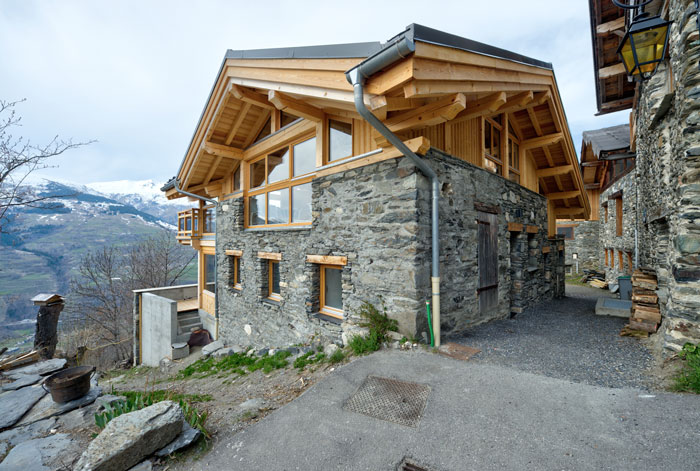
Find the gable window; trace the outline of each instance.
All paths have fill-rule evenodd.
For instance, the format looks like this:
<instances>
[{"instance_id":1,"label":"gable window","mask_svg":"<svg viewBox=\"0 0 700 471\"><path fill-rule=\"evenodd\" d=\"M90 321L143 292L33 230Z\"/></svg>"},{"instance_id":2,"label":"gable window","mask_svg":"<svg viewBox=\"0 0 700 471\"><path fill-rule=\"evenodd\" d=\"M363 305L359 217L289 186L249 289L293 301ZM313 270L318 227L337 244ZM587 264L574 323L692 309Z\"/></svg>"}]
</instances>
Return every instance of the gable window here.
<instances>
[{"instance_id":1,"label":"gable window","mask_svg":"<svg viewBox=\"0 0 700 471\"><path fill-rule=\"evenodd\" d=\"M336 317L343 317L342 284L342 266L322 265L320 267L320 311L325 314Z\"/></svg>"},{"instance_id":2,"label":"gable window","mask_svg":"<svg viewBox=\"0 0 700 471\"><path fill-rule=\"evenodd\" d=\"M352 156L352 124L349 122L340 121L340 120L329 119L329 133L328 140L329 144L328 155L328 160L332 162Z\"/></svg>"},{"instance_id":3,"label":"gable window","mask_svg":"<svg viewBox=\"0 0 700 471\"><path fill-rule=\"evenodd\" d=\"M268 263L268 298L277 301L281 300L280 287L280 272L279 261L270 259L267 263Z\"/></svg>"},{"instance_id":4,"label":"gable window","mask_svg":"<svg viewBox=\"0 0 700 471\"><path fill-rule=\"evenodd\" d=\"M496 120L489 118L484 118L484 149L483 164L484 168L494 173L501 175L503 174L503 162L501 152L501 133L502 127Z\"/></svg>"},{"instance_id":5,"label":"gable window","mask_svg":"<svg viewBox=\"0 0 700 471\"><path fill-rule=\"evenodd\" d=\"M509 167L509 179L514 182L519 184L521 179L520 164L520 153L518 141L516 139L513 135L509 135L508 157Z\"/></svg>"},{"instance_id":6,"label":"gable window","mask_svg":"<svg viewBox=\"0 0 700 471\"><path fill-rule=\"evenodd\" d=\"M307 137L262 156L250 164L250 189L246 207L246 218L247 226L280 226L297 224L306 225L311 223L311 181L316 165L316 137Z\"/></svg>"}]
</instances>

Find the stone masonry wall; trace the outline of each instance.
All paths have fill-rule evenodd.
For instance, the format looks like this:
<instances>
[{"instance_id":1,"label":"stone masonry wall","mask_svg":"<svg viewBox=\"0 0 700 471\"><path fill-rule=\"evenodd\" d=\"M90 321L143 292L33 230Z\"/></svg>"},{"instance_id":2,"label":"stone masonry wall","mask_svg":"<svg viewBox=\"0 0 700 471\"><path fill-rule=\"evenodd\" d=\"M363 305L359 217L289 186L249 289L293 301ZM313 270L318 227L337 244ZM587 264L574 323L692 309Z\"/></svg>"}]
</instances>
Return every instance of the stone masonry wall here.
<instances>
[{"instance_id":1,"label":"stone masonry wall","mask_svg":"<svg viewBox=\"0 0 700 471\"><path fill-rule=\"evenodd\" d=\"M668 349L679 350L686 341L700 342L700 71L697 66L700 56L700 39L693 0L670 0L669 17L672 22L669 43L670 62L662 64L650 80L642 84L636 116L637 134L637 169L640 191L641 235L641 264L655 268L659 279L659 292L662 314L665 318L660 330L662 343Z\"/></svg>"},{"instance_id":2,"label":"stone masonry wall","mask_svg":"<svg viewBox=\"0 0 700 471\"><path fill-rule=\"evenodd\" d=\"M630 276L635 268L630 266L627 254L631 254L634 261L635 239L635 230L637 223L636 198L636 174L634 170L629 173L614 183L600 195L601 211L599 252L599 260L605 261L605 249L612 249L613 257L608 256L608 264L605 268L606 279L607 283L617 283L618 276ZM622 236L617 236L617 219L616 200L608 198L622 190ZM602 205L608 203L608 217L606 223L605 216L605 211ZM623 263L620 267L619 252L623 252ZM614 259L614 263L611 263L610 257Z\"/></svg>"},{"instance_id":3,"label":"stone masonry wall","mask_svg":"<svg viewBox=\"0 0 700 471\"><path fill-rule=\"evenodd\" d=\"M438 175L441 183L440 215L441 289L441 326L445 334L460 332L471 326L519 312L543 300L564 295L563 240L550 241L547 237L547 203L544 197L506 179L432 148L425 158ZM477 291L478 277L477 230L475 202L498 208L498 254L499 266L498 309L485 316L480 313ZM420 235L418 249L418 265L421 269L419 279L427 281L417 286L424 299L429 298L430 256L430 204L429 180L422 178L419 182ZM537 233L508 232L509 221L537 226ZM549 247L550 253L543 253L543 247Z\"/></svg>"},{"instance_id":4,"label":"stone masonry wall","mask_svg":"<svg viewBox=\"0 0 700 471\"><path fill-rule=\"evenodd\" d=\"M305 341L314 334L338 341L341 335L340 323L318 319L320 274L318 265L306 262L306 255L345 255L349 262L342 270L344 310L350 321L356 321L355 312L365 300L379 307L385 303L389 316L400 321L404 333L408 335L415 333L416 312L423 309L417 298L415 256L417 249L416 175L412 168L408 169L395 160L385 162L316 179L312 184L313 199L312 203L313 225L302 229L243 229L243 200L239 198L219 204L217 219L220 334L227 343L246 345L281 346ZM267 263L257 257L258 251L281 253L280 272L282 301L278 303L267 300ZM232 263L224 253L226 249L242 250L241 277L242 291L232 288Z\"/></svg>"},{"instance_id":5,"label":"stone masonry wall","mask_svg":"<svg viewBox=\"0 0 700 471\"><path fill-rule=\"evenodd\" d=\"M581 221L569 222L563 221L557 226L574 226L574 240L566 240L566 257L565 264L571 268L572 273L576 274L576 261L578 260L578 271L581 275L585 269L601 270L603 265L601 262L600 236L601 228L601 221L593 220L588 221ZM573 259L575 253L577 260Z\"/></svg>"},{"instance_id":6,"label":"stone masonry wall","mask_svg":"<svg viewBox=\"0 0 700 471\"><path fill-rule=\"evenodd\" d=\"M402 334L424 336L428 333L424 301L430 300L430 190L428 180L418 172L408 158L387 161L313 180L312 226L301 229L243 229L243 200L239 198L219 203L217 214L217 262L220 335L226 343L259 346L281 346L305 341L315 335L336 341L358 321L356 311L365 300L379 307L384 304L390 317L398 319ZM466 327L521 311L539 301L564 294L563 241L546 239L546 199L509 181L432 149L426 158L436 169L442 181L440 215L441 220L442 324L444 334L461 331ZM499 208L499 307L486 317L479 314L476 287L478 276L474 201ZM347 255L349 264L343 268L343 298L346 320L342 324L319 317L319 266L305 262L308 255ZM282 301L278 303L266 299L267 264L256 256L260 252L281 252L280 272ZM227 249L242 250L241 273L242 290L233 289L231 257L224 255ZM539 227L536 234L508 232L508 222L521 222Z\"/></svg>"}]
</instances>

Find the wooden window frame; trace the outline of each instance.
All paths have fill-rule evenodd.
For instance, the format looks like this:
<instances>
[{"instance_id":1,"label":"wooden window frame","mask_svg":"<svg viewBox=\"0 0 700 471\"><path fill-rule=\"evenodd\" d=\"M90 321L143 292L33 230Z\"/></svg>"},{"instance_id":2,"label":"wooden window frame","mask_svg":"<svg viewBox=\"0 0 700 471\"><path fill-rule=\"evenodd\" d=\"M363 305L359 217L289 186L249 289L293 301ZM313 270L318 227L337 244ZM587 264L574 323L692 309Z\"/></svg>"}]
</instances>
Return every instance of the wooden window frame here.
<instances>
[{"instance_id":1,"label":"wooden window frame","mask_svg":"<svg viewBox=\"0 0 700 471\"><path fill-rule=\"evenodd\" d=\"M315 175L315 171L298 176L293 176L294 168L294 146L312 139L318 139L318 136L313 132L309 133L307 132L285 145L280 146L253 159L248 163L249 167L258 162L264 161L265 175L263 184L245 192L244 209L244 228L253 228L287 227L306 226L312 225L312 221L298 222L292 222L293 213L292 202L292 191L294 187L308 183L312 181ZM287 189L287 196L289 203L289 213L287 223L267 224L268 219L269 193L275 191ZM268 184L268 160L268 156L286 148L289 153L288 174L288 178ZM265 211L265 224L250 224L250 198L261 194L265 195L264 199ZM245 185L250 186L250 180Z\"/></svg>"},{"instance_id":2,"label":"wooden window frame","mask_svg":"<svg viewBox=\"0 0 700 471\"><path fill-rule=\"evenodd\" d=\"M610 249L610 267L611 269L615 269L615 256L614 249Z\"/></svg>"},{"instance_id":3,"label":"wooden window frame","mask_svg":"<svg viewBox=\"0 0 700 471\"><path fill-rule=\"evenodd\" d=\"M623 234L623 201L621 197L615 199L616 205L616 236L621 237Z\"/></svg>"},{"instance_id":4,"label":"wooden window frame","mask_svg":"<svg viewBox=\"0 0 700 471\"><path fill-rule=\"evenodd\" d=\"M509 174L509 180L511 175L517 175L518 179L517 183L522 186L522 175L522 163L520 157L520 140L512 133L508 132L508 151L507 162ZM518 148L517 156L518 164L518 169L514 168L511 164L512 164L511 156L516 156L512 144L516 144Z\"/></svg>"},{"instance_id":5,"label":"wooden window frame","mask_svg":"<svg viewBox=\"0 0 700 471\"><path fill-rule=\"evenodd\" d=\"M607 267L609 266L608 251L608 249L604 249L605 255L605 265L603 266Z\"/></svg>"},{"instance_id":6,"label":"wooden window frame","mask_svg":"<svg viewBox=\"0 0 700 471\"><path fill-rule=\"evenodd\" d=\"M628 261L629 271L630 273L633 272L634 268L633 258L632 256L632 252L626 252L627 259Z\"/></svg>"},{"instance_id":7,"label":"wooden window frame","mask_svg":"<svg viewBox=\"0 0 700 471\"><path fill-rule=\"evenodd\" d=\"M354 127L353 120L349 118L334 116L328 116L325 120L324 144L325 148L323 165L340 162L354 156L353 142L354 132L355 131ZM344 157L333 160L330 159L331 141L330 136L331 130L330 121L336 121L350 124L351 133L350 134L351 143L350 148L350 154Z\"/></svg>"},{"instance_id":8,"label":"wooden window frame","mask_svg":"<svg viewBox=\"0 0 700 471\"><path fill-rule=\"evenodd\" d=\"M342 310L325 305L325 288L326 276L325 269L333 269L338 270L342 273L343 266L337 265L322 264L319 265L320 275L320 285L319 308L319 312L325 315L340 319L344 319L344 310ZM342 282L341 284L341 300L342 298Z\"/></svg>"},{"instance_id":9,"label":"wooden window frame","mask_svg":"<svg viewBox=\"0 0 700 471\"><path fill-rule=\"evenodd\" d=\"M482 167L492 173L503 176L504 170L504 166L508 165L508 161L504 163L502 143L503 126L490 117L484 117L482 121L482 146L483 154ZM491 128L496 128L499 132L499 139L495 140L493 132L492 130L490 134L490 146L488 149L485 144L486 126L491 126ZM490 168L485 165L485 159L497 165L497 170L500 165L500 171L493 172ZM496 142L498 146L500 158L497 158L492 155L492 151Z\"/></svg>"},{"instance_id":10,"label":"wooden window frame","mask_svg":"<svg viewBox=\"0 0 700 471\"><path fill-rule=\"evenodd\" d=\"M572 236L571 238L565 237L564 241L565 240L575 240L575 227L579 226L577 225L579 224L569 224L567 225L557 225L557 232L558 234L558 229L563 228L570 228L571 230Z\"/></svg>"},{"instance_id":11,"label":"wooden window frame","mask_svg":"<svg viewBox=\"0 0 700 471\"><path fill-rule=\"evenodd\" d=\"M623 252L620 250L618 250L618 263L619 269L620 271L624 271L624 263Z\"/></svg>"},{"instance_id":12,"label":"wooden window frame","mask_svg":"<svg viewBox=\"0 0 700 471\"><path fill-rule=\"evenodd\" d=\"M232 256L233 264L233 283L232 287L237 290L242 290L241 280L239 274L241 258L242 257L235 255Z\"/></svg>"},{"instance_id":13,"label":"wooden window frame","mask_svg":"<svg viewBox=\"0 0 700 471\"><path fill-rule=\"evenodd\" d=\"M216 296L216 293L211 291L207 289L207 266L206 261L208 256L214 257L214 268L216 272L216 255L213 247L204 247L201 251L201 260L200 267L201 273L200 278L201 288L201 292L209 294L211 296ZM215 272L214 284L215 284L214 288L216 291L216 274Z\"/></svg>"},{"instance_id":14,"label":"wooden window frame","mask_svg":"<svg viewBox=\"0 0 700 471\"><path fill-rule=\"evenodd\" d=\"M273 290L273 273L275 265L279 268L280 261L272 259L267 259L268 283L267 298L273 301L277 301L278 302L282 300L281 293L275 293ZM280 274L280 286L281 284L281 272ZM280 290L281 292L281 285Z\"/></svg>"}]
</instances>

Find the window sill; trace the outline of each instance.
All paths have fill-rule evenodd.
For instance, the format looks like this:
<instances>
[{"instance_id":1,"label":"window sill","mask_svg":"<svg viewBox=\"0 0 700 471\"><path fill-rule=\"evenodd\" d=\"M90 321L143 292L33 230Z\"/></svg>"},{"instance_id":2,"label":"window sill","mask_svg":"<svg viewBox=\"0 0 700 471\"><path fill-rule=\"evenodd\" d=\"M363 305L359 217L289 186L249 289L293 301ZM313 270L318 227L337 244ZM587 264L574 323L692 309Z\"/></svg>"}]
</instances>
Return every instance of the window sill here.
<instances>
[{"instance_id":1,"label":"window sill","mask_svg":"<svg viewBox=\"0 0 700 471\"><path fill-rule=\"evenodd\" d=\"M263 303L275 306L280 306L281 304L282 298L276 298L278 299L266 297L261 300Z\"/></svg>"},{"instance_id":2,"label":"window sill","mask_svg":"<svg viewBox=\"0 0 700 471\"><path fill-rule=\"evenodd\" d=\"M320 312L311 315L314 317L322 321L328 322L337 325L341 325L345 319L334 316L333 316Z\"/></svg>"},{"instance_id":3,"label":"window sill","mask_svg":"<svg viewBox=\"0 0 700 471\"><path fill-rule=\"evenodd\" d=\"M312 229L312 224L300 226L274 227L268 227L260 226L245 228L243 232L262 232L285 231L306 231Z\"/></svg>"}]
</instances>

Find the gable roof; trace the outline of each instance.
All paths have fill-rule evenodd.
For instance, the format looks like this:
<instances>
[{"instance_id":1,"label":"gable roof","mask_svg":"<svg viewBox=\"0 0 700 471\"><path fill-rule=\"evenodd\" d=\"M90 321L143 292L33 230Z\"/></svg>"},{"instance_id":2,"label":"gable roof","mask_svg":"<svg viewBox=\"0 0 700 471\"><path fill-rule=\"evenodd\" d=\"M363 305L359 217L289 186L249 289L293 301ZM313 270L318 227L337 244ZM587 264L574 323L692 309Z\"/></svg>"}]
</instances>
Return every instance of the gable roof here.
<instances>
[{"instance_id":1,"label":"gable roof","mask_svg":"<svg viewBox=\"0 0 700 471\"><path fill-rule=\"evenodd\" d=\"M583 144L582 149L587 146L591 146L593 154L598 158L603 152L607 152L628 149L630 146L630 125L624 124L600 129L583 132Z\"/></svg>"}]
</instances>

